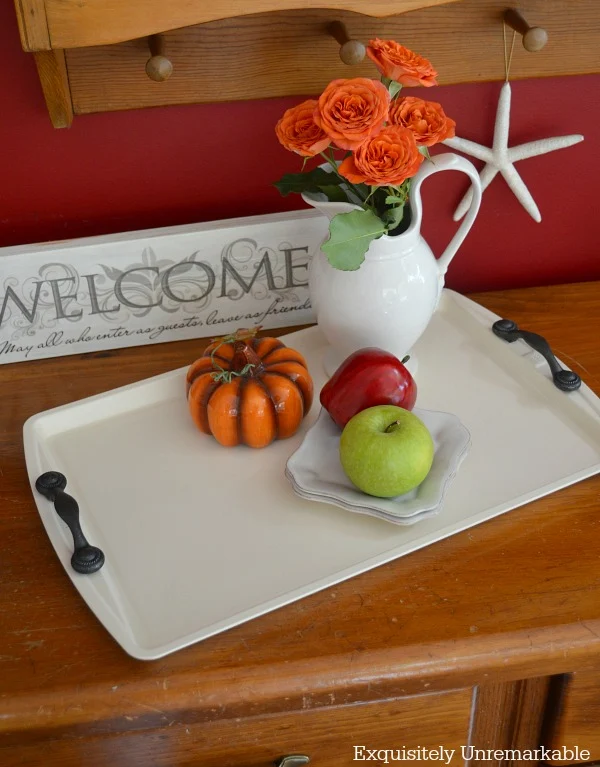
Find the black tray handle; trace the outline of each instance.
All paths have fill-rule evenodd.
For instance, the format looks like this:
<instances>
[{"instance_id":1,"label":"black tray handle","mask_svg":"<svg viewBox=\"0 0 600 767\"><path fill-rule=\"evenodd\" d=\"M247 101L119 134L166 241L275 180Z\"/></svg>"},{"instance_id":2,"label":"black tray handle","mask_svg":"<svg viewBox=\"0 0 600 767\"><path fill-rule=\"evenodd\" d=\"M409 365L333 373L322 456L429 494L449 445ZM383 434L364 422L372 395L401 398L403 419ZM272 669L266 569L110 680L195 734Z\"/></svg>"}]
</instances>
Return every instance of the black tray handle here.
<instances>
[{"instance_id":1,"label":"black tray handle","mask_svg":"<svg viewBox=\"0 0 600 767\"><path fill-rule=\"evenodd\" d=\"M580 376L575 372L563 369L553 354L547 341L539 334L519 329L516 323L508 319L497 320L491 327L495 335L510 343L519 339L524 340L527 344L544 357L550 368L555 386L561 390L567 392L574 391L580 388L582 382Z\"/></svg>"},{"instance_id":2,"label":"black tray handle","mask_svg":"<svg viewBox=\"0 0 600 767\"><path fill-rule=\"evenodd\" d=\"M74 552L71 559L71 564L74 570L82 574L88 574L96 572L101 569L105 561L104 553L98 548L89 544L84 535L79 520L79 506L73 497L64 492L67 482L66 477L61 473L54 471L49 471L39 476L35 484L36 490L43 495L54 504L56 512L67 525L72 533L74 545Z\"/></svg>"}]
</instances>

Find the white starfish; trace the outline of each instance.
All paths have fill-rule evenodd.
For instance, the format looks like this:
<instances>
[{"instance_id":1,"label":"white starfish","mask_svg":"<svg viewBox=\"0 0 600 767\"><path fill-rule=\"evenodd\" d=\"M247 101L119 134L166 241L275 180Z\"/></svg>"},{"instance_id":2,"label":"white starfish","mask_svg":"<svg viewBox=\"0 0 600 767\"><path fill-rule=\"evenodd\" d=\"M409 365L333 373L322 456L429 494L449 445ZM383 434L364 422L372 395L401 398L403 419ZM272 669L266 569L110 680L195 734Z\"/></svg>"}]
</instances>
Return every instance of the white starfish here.
<instances>
[{"instance_id":1,"label":"white starfish","mask_svg":"<svg viewBox=\"0 0 600 767\"><path fill-rule=\"evenodd\" d=\"M584 137L578 134L543 139L508 148L511 93L510 83L505 82L502 87L498 103L492 149L459 137L446 139L443 143L466 154L481 160L486 163L480 174L482 190L486 189L499 171L519 201L536 222L541 222L541 214L530 192L514 167L515 162L571 146L582 141ZM471 203L472 192L470 188L460 202L452 218L457 221L465 215Z\"/></svg>"}]
</instances>

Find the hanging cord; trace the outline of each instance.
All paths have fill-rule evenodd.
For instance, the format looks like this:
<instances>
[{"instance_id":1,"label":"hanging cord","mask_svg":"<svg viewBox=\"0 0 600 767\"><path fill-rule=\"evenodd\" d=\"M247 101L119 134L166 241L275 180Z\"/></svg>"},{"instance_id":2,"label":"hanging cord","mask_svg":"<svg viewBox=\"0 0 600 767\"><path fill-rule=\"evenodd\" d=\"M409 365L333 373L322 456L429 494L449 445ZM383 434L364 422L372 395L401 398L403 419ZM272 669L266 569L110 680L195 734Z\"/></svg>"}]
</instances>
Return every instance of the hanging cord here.
<instances>
[{"instance_id":1,"label":"hanging cord","mask_svg":"<svg viewBox=\"0 0 600 767\"><path fill-rule=\"evenodd\" d=\"M513 30L513 35L510 49L510 53L507 57L507 55L506 25L503 21L503 47L504 53L505 75L505 81L508 82L510 69L513 55L515 41L516 35L516 31Z\"/></svg>"}]
</instances>

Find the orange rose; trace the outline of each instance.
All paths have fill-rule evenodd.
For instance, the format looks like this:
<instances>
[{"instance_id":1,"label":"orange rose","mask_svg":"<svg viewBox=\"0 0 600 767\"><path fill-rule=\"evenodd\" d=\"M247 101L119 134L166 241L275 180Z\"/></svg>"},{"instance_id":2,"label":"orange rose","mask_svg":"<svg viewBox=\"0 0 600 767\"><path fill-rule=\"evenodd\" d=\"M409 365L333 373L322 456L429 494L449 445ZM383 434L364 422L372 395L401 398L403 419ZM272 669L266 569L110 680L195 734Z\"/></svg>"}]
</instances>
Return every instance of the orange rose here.
<instances>
[{"instance_id":1,"label":"orange rose","mask_svg":"<svg viewBox=\"0 0 600 767\"><path fill-rule=\"evenodd\" d=\"M390 107L389 118L390 124L400 125L412 131L419 146L425 146L429 147L448 138L454 137L456 123L445 115L443 108L439 103L424 100L414 97L404 97L396 100Z\"/></svg>"},{"instance_id":2,"label":"orange rose","mask_svg":"<svg viewBox=\"0 0 600 767\"><path fill-rule=\"evenodd\" d=\"M372 186L396 186L401 184L408 178L414 176L424 158L418 149L413 133L409 129L395 125L386 127L377 135L373 137L359 147L354 154L343 161L339 168L339 172L352 183L365 183Z\"/></svg>"},{"instance_id":3,"label":"orange rose","mask_svg":"<svg viewBox=\"0 0 600 767\"><path fill-rule=\"evenodd\" d=\"M324 151L330 145L330 139L320 127L316 124L313 116L317 101L311 98L287 110L277 124L275 129L278 140L287 149L305 157L312 157Z\"/></svg>"},{"instance_id":4,"label":"orange rose","mask_svg":"<svg viewBox=\"0 0 600 767\"><path fill-rule=\"evenodd\" d=\"M400 83L404 86L423 86L428 87L437 85L437 73L429 60L413 52L394 41L384 41L377 38L370 41L367 50L367 54L384 76Z\"/></svg>"},{"instance_id":5,"label":"orange rose","mask_svg":"<svg viewBox=\"0 0 600 767\"><path fill-rule=\"evenodd\" d=\"M387 118L390 98L387 88L378 81L366 78L335 79L326 88L320 97L315 112L315 121L326 132L338 148L353 150L379 131Z\"/></svg>"}]
</instances>

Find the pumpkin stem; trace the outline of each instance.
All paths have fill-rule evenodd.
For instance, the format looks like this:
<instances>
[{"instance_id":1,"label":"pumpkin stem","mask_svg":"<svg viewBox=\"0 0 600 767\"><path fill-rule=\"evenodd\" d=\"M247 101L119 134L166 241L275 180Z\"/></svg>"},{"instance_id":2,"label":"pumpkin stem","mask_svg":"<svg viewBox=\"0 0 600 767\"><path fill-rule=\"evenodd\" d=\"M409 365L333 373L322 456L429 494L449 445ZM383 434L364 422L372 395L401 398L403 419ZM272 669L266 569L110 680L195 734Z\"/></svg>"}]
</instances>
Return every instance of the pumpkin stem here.
<instances>
[{"instance_id":1,"label":"pumpkin stem","mask_svg":"<svg viewBox=\"0 0 600 767\"><path fill-rule=\"evenodd\" d=\"M260 374L264 369L260 358L249 344L241 340L234 341L234 353L230 367L230 371L238 375L246 375L252 377Z\"/></svg>"},{"instance_id":2,"label":"pumpkin stem","mask_svg":"<svg viewBox=\"0 0 600 767\"><path fill-rule=\"evenodd\" d=\"M211 343L218 342L216 347L211 351L211 361L216 371L212 373L212 377L216 382L229 383L234 376L254 376L263 369L260 359L246 341L253 339L262 328L260 325L254 328L246 329L238 329L235 333L212 339ZM226 370L219 365L215 358L215 354L219 348L226 344L234 344L234 354L230 369ZM253 368L259 368L255 372Z\"/></svg>"},{"instance_id":3,"label":"pumpkin stem","mask_svg":"<svg viewBox=\"0 0 600 767\"><path fill-rule=\"evenodd\" d=\"M254 377L265 371L260 358L250 344L261 328L259 325L255 328L238 330L233 334L212 340L219 342L210 355L213 366L216 370L212 374L213 381L223 383L230 383L235 376ZM232 344L234 353L228 371L221 367L215 358L216 351L224 344Z\"/></svg>"}]
</instances>

